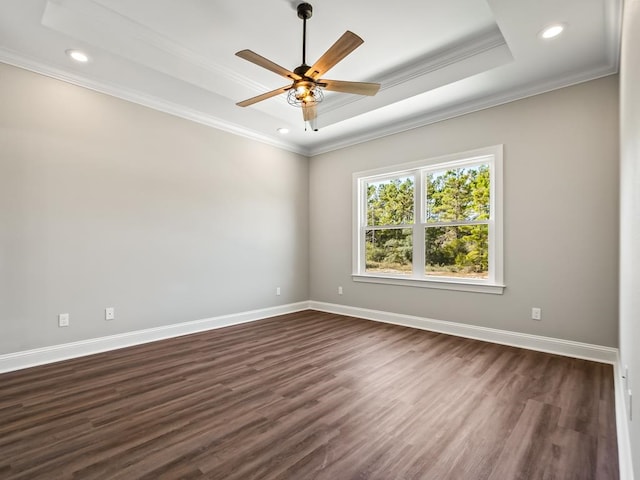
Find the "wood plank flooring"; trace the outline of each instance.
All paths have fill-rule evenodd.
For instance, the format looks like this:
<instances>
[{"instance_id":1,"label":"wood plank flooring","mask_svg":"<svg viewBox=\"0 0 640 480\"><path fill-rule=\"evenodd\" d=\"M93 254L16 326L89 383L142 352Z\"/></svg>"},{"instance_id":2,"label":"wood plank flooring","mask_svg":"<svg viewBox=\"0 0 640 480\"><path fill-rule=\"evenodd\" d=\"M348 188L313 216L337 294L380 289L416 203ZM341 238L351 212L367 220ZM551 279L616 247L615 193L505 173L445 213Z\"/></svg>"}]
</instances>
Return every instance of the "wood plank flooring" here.
<instances>
[{"instance_id":1,"label":"wood plank flooring","mask_svg":"<svg viewBox=\"0 0 640 480\"><path fill-rule=\"evenodd\" d=\"M473 480L550 479L618 479L612 366L324 313L309 311L0 375L0 479L66 479L296 479Z\"/></svg>"}]
</instances>

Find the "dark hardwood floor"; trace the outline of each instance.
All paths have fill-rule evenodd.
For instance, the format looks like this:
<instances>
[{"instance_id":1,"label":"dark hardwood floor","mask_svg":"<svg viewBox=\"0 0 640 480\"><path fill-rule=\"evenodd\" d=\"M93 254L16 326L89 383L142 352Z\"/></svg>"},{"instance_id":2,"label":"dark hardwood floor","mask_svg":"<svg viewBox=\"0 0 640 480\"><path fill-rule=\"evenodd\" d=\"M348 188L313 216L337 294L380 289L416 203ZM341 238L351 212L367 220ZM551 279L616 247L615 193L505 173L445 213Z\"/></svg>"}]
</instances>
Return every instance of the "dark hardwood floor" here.
<instances>
[{"instance_id":1,"label":"dark hardwood floor","mask_svg":"<svg viewBox=\"0 0 640 480\"><path fill-rule=\"evenodd\" d=\"M492 479L618 479L612 366L330 314L309 311L0 375L0 479L296 479L387 479Z\"/></svg>"}]
</instances>

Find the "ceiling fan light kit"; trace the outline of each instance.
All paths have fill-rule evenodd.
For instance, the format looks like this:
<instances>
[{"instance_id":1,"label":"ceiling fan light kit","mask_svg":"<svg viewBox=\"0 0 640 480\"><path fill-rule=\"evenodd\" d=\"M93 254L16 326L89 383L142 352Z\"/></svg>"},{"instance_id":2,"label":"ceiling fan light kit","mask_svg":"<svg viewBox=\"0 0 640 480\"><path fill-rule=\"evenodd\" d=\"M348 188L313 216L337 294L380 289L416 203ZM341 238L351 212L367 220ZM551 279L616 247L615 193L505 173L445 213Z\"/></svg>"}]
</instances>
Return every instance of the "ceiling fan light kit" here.
<instances>
[{"instance_id":1,"label":"ceiling fan light kit","mask_svg":"<svg viewBox=\"0 0 640 480\"><path fill-rule=\"evenodd\" d=\"M323 89L338 92L373 96L379 91L380 83L354 82L324 79L320 77L362 44L363 40L353 32L347 31L311 66L306 65L306 21L312 16L313 10L312 5L308 3L300 3L297 8L297 16L303 20L302 64L291 71L284 68L250 50L243 50L236 53L237 56L269 70L291 80L291 84L237 103L238 106L245 107L278 95L287 91L287 100L289 104L302 108L303 120L310 125L313 130L317 132L317 106L324 98Z\"/></svg>"}]
</instances>

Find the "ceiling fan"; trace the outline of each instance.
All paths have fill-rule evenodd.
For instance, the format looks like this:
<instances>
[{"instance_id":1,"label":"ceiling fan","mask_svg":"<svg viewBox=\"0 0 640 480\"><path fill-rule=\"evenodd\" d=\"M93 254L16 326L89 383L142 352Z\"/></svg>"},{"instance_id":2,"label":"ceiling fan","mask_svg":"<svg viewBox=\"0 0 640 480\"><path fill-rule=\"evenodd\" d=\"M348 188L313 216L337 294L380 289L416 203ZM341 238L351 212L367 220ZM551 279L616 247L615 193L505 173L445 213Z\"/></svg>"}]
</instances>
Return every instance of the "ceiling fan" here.
<instances>
[{"instance_id":1,"label":"ceiling fan","mask_svg":"<svg viewBox=\"0 0 640 480\"><path fill-rule=\"evenodd\" d=\"M313 130L317 132L317 105L324 98L322 90L372 96L376 94L380 87L380 83L356 82L324 79L320 77L353 51L364 42L359 36L350 31L346 31L311 67L306 64L306 22L312 15L312 6L308 3L300 3L297 7L297 14L303 21L302 64L291 71L261 56L250 50L243 50L236 53L237 56L291 80L291 84L237 103L238 106L245 107L288 91L287 100L291 105L301 107L304 121L309 123Z\"/></svg>"}]
</instances>

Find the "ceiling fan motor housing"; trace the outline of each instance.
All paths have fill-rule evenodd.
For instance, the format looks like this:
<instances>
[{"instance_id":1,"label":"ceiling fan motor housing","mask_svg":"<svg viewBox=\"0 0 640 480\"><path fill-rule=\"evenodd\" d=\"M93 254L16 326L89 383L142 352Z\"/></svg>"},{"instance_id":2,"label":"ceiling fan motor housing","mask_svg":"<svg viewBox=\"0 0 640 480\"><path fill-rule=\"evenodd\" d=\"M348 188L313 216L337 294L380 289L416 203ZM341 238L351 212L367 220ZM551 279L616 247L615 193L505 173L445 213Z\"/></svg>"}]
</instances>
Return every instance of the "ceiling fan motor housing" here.
<instances>
[{"instance_id":1,"label":"ceiling fan motor housing","mask_svg":"<svg viewBox=\"0 0 640 480\"><path fill-rule=\"evenodd\" d=\"M304 20L311 18L313 11L312 5L308 3L300 3L297 7L297 11L298 17Z\"/></svg>"},{"instance_id":2,"label":"ceiling fan motor housing","mask_svg":"<svg viewBox=\"0 0 640 480\"><path fill-rule=\"evenodd\" d=\"M294 73L305 79L313 80L306 76L306 72L308 71L310 67L306 64L302 64L294 69Z\"/></svg>"}]
</instances>

